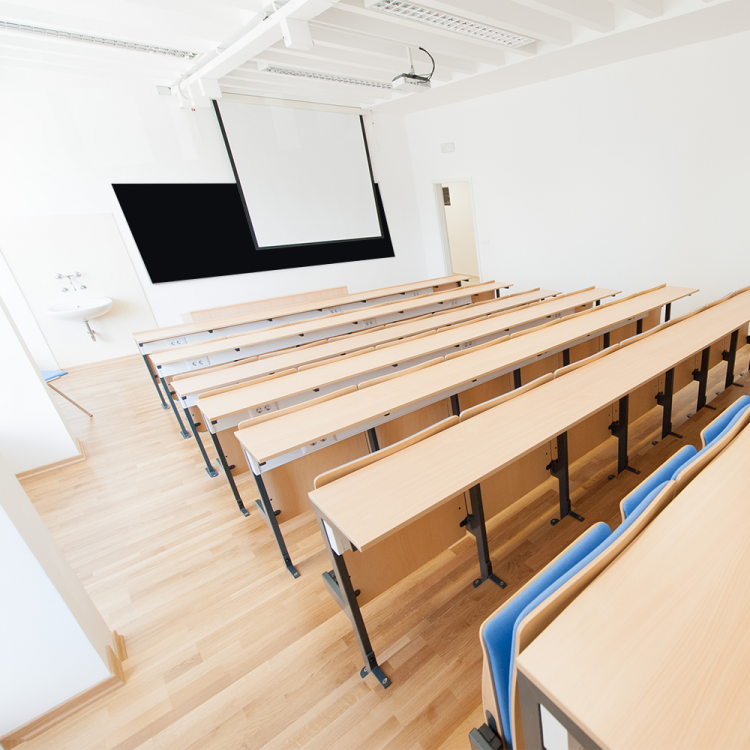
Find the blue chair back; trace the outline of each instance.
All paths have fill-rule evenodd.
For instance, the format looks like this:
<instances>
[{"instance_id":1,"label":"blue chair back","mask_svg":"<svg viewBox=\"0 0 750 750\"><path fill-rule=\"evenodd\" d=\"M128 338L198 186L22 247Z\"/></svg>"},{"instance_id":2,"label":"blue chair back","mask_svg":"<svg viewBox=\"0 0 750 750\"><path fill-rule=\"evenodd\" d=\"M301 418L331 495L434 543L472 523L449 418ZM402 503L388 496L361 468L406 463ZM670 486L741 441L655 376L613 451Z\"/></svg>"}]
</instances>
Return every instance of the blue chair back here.
<instances>
[{"instance_id":1,"label":"blue chair back","mask_svg":"<svg viewBox=\"0 0 750 750\"><path fill-rule=\"evenodd\" d=\"M746 410L750 407L750 396L745 395L740 398L717 417L702 431L701 436L703 442L703 446L706 447L716 440L720 438L724 432L732 427Z\"/></svg>"},{"instance_id":2,"label":"blue chair back","mask_svg":"<svg viewBox=\"0 0 750 750\"><path fill-rule=\"evenodd\" d=\"M513 626L520 612L524 611L529 602L536 599L540 593L546 590L553 582L586 557L612 534L607 524L601 522L594 525L501 608L496 614L484 624L481 634L489 661L503 735L506 739L506 745L510 746L511 729L510 716L510 696L513 654L512 647ZM492 727L498 732L501 727Z\"/></svg>"},{"instance_id":3,"label":"blue chair back","mask_svg":"<svg viewBox=\"0 0 750 750\"><path fill-rule=\"evenodd\" d=\"M698 453L697 449L691 445L682 447L679 451L641 483L627 496L621 502L621 510L623 522L636 509L643 499L659 485L673 478L677 471Z\"/></svg>"}]
</instances>

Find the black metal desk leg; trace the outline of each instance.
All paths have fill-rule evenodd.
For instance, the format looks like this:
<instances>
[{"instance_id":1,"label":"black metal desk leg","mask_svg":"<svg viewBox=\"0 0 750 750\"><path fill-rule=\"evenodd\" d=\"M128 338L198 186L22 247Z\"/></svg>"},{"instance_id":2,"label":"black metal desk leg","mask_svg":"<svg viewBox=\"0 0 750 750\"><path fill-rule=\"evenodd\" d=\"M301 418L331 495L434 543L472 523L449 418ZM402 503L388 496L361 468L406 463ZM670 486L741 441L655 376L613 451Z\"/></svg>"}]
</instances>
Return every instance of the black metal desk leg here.
<instances>
[{"instance_id":1,"label":"black metal desk leg","mask_svg":"<svg viewBox=\"0 0 750 750\"><path fill-rule=\"evenodd\" d=\"M603 334L603 349L605 349L610 347L610 332L607 332Z\"/></svg>"},{"instance_id":2,"label":"black metal desk leg","mask_svg":"<svg viewBox=\"0 0 750 750\"><path fill-rule=\"evenodd\" d=\"M371 428L366 431L366 438L369 452L372 453L379 451L379 442L377 437L376 428Z\"/></svg>"},{"instance_id":3,"label":"black metal desk leg","mask_svg":"<svg viewBox=\"0 0 750 750\"><path fill-rule=\"evenodd\" d=\"M729 351L723 351L722 354L723 359L727 362L727 369L725 381L725 389L733 385L740 387L744 387L743 385L734 381L736 358L738 343L739 330L735 330L731 335Z\"/></svg>"},{"instance_id":4,"label":"black metal desk leg","mask_svg":"<svg viewBox=\"0 0 750 750\"><path fill-rule=\"evenodd\" d=\"M636 335L638 335L642 334L643 330L643 318L641 318L637 321L636 326Z\"/></svg>"},{"instance_id":5,"label":"black metal desk leg","mask_svg":"<svg viewBox=\"0 0 750 750\"><path fill-rule=\"evenodd\" d=\"M360 675L363 679L368 673L372 673L384 689L392 683L380 667L374 654L357 599L357 593L353 588L346 564L343 555L338 554L332 547L323 521L315 512L319 526L333 569L322 574L323 580L329 592L345 613L351 622L365 665L360 671Z\"/></svg>"},{"instance_id":6,"label":"black metal desk leg","mask_svg":"<svg viewBox=\"0 0 750 750\"><path fill-rule=\"evenodd\" d=\"M165 399L161 389L159 385L159 380L158 376L154 374L149 363L148 359L146 355L142 354L142 358L148 370L150 378L151 378L158 393L164 410L167 410L169 407Z\"/></svg>"},{"instance_id":7,"label":"black metal desk leg","mask_svg":"<svg viewBox=\"0 0 750 750\"><path fill-rule=\"evenodd\" d=\"M522 385L521 371L520 368L513 371L514 385L514 389L520 388Z\"/></svg>"},{"instance_id":8,"label":"black metal desk leg","mask_svg":"<svg viewBox=\"0 0 750 750\"><path fill-rule=\"evenodd\" d=\"M214 432L210 431L211 437L218 456L218 458L229 484L236 502L240 510L244 516L249 516L249 513L245 507L237 488L231 473L231 468L228 464L218 437Z\"/></svg>"},{"instance_id":9,"label":"black metal desk leg","mask_svg":"<svg viewBox=\"0 0 750 750\"><path fill-rule=\"evenodd\" d=\"M567 348L562 351L563 357L563 366L566 366L570 365L570 350L571 349Z\"/></svg>"},{"instance_id":10,"label":"black metal desk leg","mask_svg":"<svg viewBox=\"0 0 750 750\"><path fill-rule=\"evenodd\" d=\"M166 393L173 411L173 413L178 423L180 430L180 434L183 439L188 439L191 435L186 431L178 412L177 407L164 378L160 378L165 393Z\"/></svg>"},{"instance_id":11,"label":"black metal desk leg","mask_svg":"<svg viewBox=\"0 0 750 750\"><path fill-rule=\"evenodd\" d=\"M264 519L269 526L273 534L279 550L286 567L294 578L298 578L300 574L292 563L283 535L278 524L277 517L281 512L273 509L271 500L267 492L262 476L256 474L252 471L261 499L255 502Z\"/></svg>"},{"instance_id":12,"label":"black metal desk leg","mask_svg":"<svg viewBox=\"0 0 750 750\"><path fill-rule=\"evenodd\" d=\"M613 436L618 438L618 474L623 471L628 470L636 474L640 474L640 471L629 466L628 447L629 400L629 394L619 399L619 419L611 423L609 428ZM613 479L615 475L610 475L608 479Z\"/></svg>"},{"instance_id":13,"label":"black metal desk leg","mask_svg":"<svg viewBox=\"0 0 750 750\"><path fill-rule=\"evenodd\" d=\"M567 431L557 436L557 450L558 456L549 463L546 468L550 471L552 475L558 479L559 488L560 518L551 520L552 525L556 524L565 517L569 515L579 521L585 521L584 517L572 512L569 493L569 467L568 454Z\"/></svg>"},{"instance_id":14,"label":"black metal desk leg","mask_svg":"<svg viewBox=\"0 0 750 750\"><path fill-rule=\"evenodd\" d=\"M658 405L662 406L663 410L662 429L662 440L670 435L674 436L681 439L682 436L672 431L672 420L671 422L674 388L674 367L665 373L665 383L664 392L656 394L656 400Z\"/></svg>"},{"instance_id":15,"label":"black metal desk leg","mask_svg":"<svg viewBox=\"0 0 750 750\"><path fill-rule=\"evenodd\" d=\"M709 372L710 346L702 350L701 361L701 365L700 370L693 370L693 379L699 383L699 387L696 408L697 411L704 407L716 410L715 407L706 404L706 395L708 376Z\"/></svg>"},{"instance_id":16,"label":"black metal desk leg","mask_svg":"<svg viewBox=\"0 0 750 750\"><path fill-rule=\"evenodd\" d=\"M525 748L529 750L544 750L542 733L541 710L542 705L585 750L601 750L600 746L562 711L543 694L526 676L522 671L517 670L517 681Z\"/></svg>"},{"instance_id":17,"label":"black metal desk leg","mask_svg":"<svg viewBox=\"0 0 750 750\"><path fill-rule=\"evenodd\" d=\"M194 421L187 406L183 406L183 410L196 442L206 465L205 470L212 479L218 476L218 472L214 469L206 451Z\"/></svg>"},{"instance_id":18,"label":"black metal desk leg","mask_svg":"<svg viewBox=\"0 0 750 750\"><path fill-rule=\"evenodd\" d=\"M460 409L459 398L458 394L452 394L450 398L451 404L451 411L452 415L456 416L460 416Z\"/></svg>"},{"instance_id":19,"label":"black metal desk leg","mask_svg":"<svg viewBox=\"0 0 750 750\"><path fill-rule=\"evenodd\" d=\"M476 483L469 491L471 511L461 523L475 537L480 568L480 578L474 580L472 585L476 588L484 581L489 579L502 588L506 588L506 583L492 572L492 564L489 553L483 505L480 486Z\"/></svg>"},{"instance_id":20,"label":"black metal desk leg","mask_svg":"<svg viewBox=\"0 0 750 750\"><path fill-rule=\"evenodd\" d=\"M669 304L666 304L665 309L664 322L669 322L671 318L671 303L667 303Z\"/></svg>"}]
</instances>

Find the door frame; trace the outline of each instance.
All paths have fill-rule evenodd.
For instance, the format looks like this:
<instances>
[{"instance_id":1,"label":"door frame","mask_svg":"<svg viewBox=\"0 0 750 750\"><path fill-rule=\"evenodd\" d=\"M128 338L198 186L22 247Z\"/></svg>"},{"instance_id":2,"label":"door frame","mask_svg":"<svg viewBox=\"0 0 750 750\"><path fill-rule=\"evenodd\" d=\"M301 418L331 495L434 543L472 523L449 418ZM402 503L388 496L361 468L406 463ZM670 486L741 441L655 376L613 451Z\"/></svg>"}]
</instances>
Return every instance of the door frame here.
<instances>
[{"instance_id":1,"label":"door frame","mask_svg":"<svg viewBox=\"0 0 750 750\"><path fill-rule=\"evenodd\" d=\"M479 242L476 221L476 214L474 198L473 182L471 178L449 178L451 179L433 180L433 191L437 216L437 224L441 242L444 271L446 276L453 274L452 263L443 199L442 186L451 183L468 183L470 192L470 201L475 239L475 250L480 282L484 281L484 276L479 248Z\"/></svg>"}]
</instances>

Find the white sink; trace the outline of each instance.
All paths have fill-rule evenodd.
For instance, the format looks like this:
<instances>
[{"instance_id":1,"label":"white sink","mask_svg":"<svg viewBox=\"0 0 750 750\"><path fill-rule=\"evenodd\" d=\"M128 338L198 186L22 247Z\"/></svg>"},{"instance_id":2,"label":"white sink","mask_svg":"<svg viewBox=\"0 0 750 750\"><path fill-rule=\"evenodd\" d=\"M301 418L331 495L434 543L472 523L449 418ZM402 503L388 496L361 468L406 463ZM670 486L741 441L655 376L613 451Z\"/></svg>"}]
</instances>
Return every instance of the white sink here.
<instances>
[{"instance_id":1,"label":"white sink","mask_svg":"<svg viewBox=\"0 0 750 750\"><path fill-rule=\"evenodd\" d=\"M47 308L47 313L50 317L61 320L80 321L86 321L103 315L109 311L113 305L113 300L109 298L87 298L78 300L72 299L54 304Z\"/></svg>"}]
</instances>

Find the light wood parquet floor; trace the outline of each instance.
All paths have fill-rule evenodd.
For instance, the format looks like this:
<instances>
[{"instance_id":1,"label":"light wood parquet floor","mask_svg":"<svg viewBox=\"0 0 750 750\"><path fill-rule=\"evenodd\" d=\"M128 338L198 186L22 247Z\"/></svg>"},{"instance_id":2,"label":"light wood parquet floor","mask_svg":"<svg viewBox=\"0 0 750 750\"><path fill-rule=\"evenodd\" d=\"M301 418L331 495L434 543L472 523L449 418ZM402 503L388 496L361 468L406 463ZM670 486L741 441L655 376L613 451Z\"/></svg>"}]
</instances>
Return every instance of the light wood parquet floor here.
<instances>
[{"instance_id":1,"label":"light wood parquet floor","mask_svg":"<svg viewBox=\"0 0 750 750\"><path fill-rule=\"evenodd\" d=\"M162 410L139 357L73 370L59 387L95 414L93 421L59 398L60 405L87 452L87 461L24 480L25 489L109 625L125 636L129 657L125 664L127 685L22 746L28 750L429 750L467 750L469 729L481 723L479 623L588 526L601 519L613 526L619 522L619 499L686 442L698 443L700 430L719 413L705 409L688 420L696 399L694 386L675 397L675 422L685 439L669 438L652 446L660 432L661 410L654 410L631 427L630 463L644 471L640 477L627 472L608 482L616 464L616 440L571 467L573 508L586 517L585 525L568 518L553 528L548 522L558 511L554 479L487 524L495 571L510 584L504 591L487 583L474 590L471 584L477 573L475 542L468 537L362 609L377 656L393 683L387 690L359 677L360 657L349 622L325 591L320 575L329 565L312 515L285 523L285 536L301 577L294 581L281 564L269 531L256 512L242 518L222 477L208 479L193 443L179 437L171 413ZM720 411L750 388L731 388L723 394L724 365L712 370L709 393ZM242 476L239 487L249 508L256 493L248 474ZM750 347L738 354L738 382L750 382L745 373Z\"/></svg>"}]
</instances>

